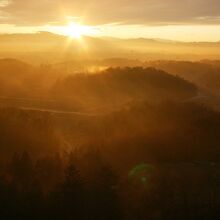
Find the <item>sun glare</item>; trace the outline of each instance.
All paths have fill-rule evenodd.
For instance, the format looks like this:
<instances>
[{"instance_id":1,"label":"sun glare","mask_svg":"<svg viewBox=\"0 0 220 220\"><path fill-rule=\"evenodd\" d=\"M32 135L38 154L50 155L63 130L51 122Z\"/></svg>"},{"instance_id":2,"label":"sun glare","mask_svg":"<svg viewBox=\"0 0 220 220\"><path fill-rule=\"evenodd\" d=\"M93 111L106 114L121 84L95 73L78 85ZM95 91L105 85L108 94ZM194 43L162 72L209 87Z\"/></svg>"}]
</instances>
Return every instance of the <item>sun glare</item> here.
<instances>
[{"instance_id":1,"label":"sun glare","mask_svg":"<svg viewBox=\"0 0 220 220\"><path fill-rule=\"evenodd\" d=\"M95 31L92 27L81 25L77 23L71 23L67 26L63 28L65 29L63 30L64 34L72 38L80 39L83 35L92 35L96 32Z\"/></svg>"}]
</instances>

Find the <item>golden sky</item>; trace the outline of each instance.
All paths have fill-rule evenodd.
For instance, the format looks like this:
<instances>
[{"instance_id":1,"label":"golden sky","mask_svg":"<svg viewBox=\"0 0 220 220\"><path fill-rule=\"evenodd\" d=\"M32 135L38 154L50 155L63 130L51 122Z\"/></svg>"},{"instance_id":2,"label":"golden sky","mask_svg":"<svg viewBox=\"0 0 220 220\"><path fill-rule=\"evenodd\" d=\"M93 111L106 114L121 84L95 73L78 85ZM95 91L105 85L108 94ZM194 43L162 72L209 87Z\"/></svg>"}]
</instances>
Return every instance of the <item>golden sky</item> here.
<instances>
[{"instance_id":1,"label":"golden sky","mask_svg":"<svg viewBox=\"0 0 220 220\"><path fill-rule=\"evenodd\" d=\"M128 0L39 0L0 0L0 33L50 31L63 34L65 31L65 26L72 22L79 23L83 26L81 30L90 30L87 34L98 36L108 36L124 38L142 37L151 38L160 38L185 41L220 41L220 0Z\"/></svg>"}]
</instances>

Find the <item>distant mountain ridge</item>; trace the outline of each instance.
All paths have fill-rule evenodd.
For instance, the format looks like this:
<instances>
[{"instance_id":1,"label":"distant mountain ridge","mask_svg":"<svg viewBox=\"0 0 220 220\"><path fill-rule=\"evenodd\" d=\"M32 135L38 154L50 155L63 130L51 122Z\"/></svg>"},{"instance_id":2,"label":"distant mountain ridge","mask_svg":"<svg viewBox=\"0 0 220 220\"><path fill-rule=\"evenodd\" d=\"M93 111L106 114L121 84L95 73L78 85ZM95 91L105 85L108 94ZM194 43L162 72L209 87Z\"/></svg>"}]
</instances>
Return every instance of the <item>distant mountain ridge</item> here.
<instances>
[{"instance_id":1,"label":"distant mountain ridge","mask_svg":"<svg viewBox=\"0 0 220 220\"><path fill-rule=\"evenodd\" d=\"M149 43L154 43L173 44L196 45L220 45L220 40L211 42L205 41L178 41L160 38L126 38L106 37L96 37L88 36L84 35L86 36L81 36L86 40L102 41L111 42L116 42L114 41L123 42L128 42ZM50 32L40 31L42 32L32 33L18 33L0 34L0 41L5 40L5 41L14 39L22 41L27 39L32 40L37 40L39 41L43 39L44 40L48 39L59 40L65 40L70 37L66 36L57 34ZM76 41L78 40L73 38L72 41Z\"/></svg>"},{"instance_id":2,"label":"distant mountain ridge","mask_svg":"<svg viewBox=\"0 0 220 220\"><path fill-rule=\"evenodd\" d=\"M220 59L220 42L182 42L159 39L138 38L130 39L124 39L105 37L93 37L85 36L80 40L70 38L66 36L59 35L48 32L40 32L33 34L0 34L0 58L11 57L21 59L25 57L24 59L34 61L38 59L41 60L37 63L46 61L55 63L60 60L72 59L77 57L79 59L103 59L115 58L138 59L142 60L151 59L165 59L169 56L170 59L180 59L184 60L195 59Z\"/></svg>"}]
</instances>

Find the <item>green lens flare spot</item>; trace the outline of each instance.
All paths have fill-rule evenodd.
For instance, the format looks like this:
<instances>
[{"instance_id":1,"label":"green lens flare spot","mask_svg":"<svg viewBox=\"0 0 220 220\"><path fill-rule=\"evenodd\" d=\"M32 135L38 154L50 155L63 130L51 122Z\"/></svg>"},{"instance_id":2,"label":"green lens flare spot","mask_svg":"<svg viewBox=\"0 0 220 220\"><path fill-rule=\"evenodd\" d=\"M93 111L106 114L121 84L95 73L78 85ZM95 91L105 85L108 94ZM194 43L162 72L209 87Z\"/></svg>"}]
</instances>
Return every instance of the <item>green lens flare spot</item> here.
<instances>
[{"instance_id":1,"label":"green lens flare spot","mask_svg":"<svg viewBox=\"0 0 220 220\"><path fill-rule=\"evenodd\" d=\"M153 166L149 164L143 163L141 164L140 164L132 168L129 173L129 179L135 180L145 185L148 183L153 170Z\"/></svg>"}]
</instances>

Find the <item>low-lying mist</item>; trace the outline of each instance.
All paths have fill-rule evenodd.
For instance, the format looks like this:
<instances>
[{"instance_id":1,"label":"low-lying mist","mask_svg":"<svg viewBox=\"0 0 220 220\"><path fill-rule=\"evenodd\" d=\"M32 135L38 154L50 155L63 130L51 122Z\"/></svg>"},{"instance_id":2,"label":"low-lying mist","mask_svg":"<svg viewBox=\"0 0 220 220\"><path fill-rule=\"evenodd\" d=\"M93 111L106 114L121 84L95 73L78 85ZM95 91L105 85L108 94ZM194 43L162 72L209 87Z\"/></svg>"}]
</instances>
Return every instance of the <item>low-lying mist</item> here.
<instances>
[{"instance_id":1,"label":"low-lying mist","mask_svg":"<svg viewBox=\"0 0 220 220\"><path fill-rule=\"evenodd\" d=\"M220 202L218 182L220 178L219 168L220 154L219 148L220 144L220 93L218 85L220 77L219 61L206 60L202 61L144 61L117 58L111 59L67 61L50 64L38 65L14 59L0 59L0 210L4 219L33 219L33 212L36 219L106 219L135 219L193 219L197 218L210 219L217 216Z\"/></svg>"}]
</instances>

